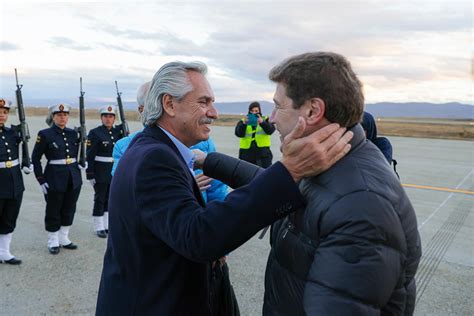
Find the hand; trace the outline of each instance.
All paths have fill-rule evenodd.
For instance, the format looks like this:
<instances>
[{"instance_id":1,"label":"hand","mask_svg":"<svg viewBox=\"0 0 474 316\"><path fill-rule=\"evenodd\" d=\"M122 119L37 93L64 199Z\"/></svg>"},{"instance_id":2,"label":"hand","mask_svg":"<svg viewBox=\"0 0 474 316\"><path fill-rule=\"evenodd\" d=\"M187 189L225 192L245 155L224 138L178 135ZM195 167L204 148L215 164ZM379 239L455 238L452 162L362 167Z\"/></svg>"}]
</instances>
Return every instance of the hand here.
<instances>
[{"instance_id":1,"label":"hand","mask_svg":"<svg viewBox=\"0 0 474 316\"><path fill-rule=\"evenodd\" d=\"M193 149L194 157L194 169L202 169L204 164L204 162L208 154L198 149Z\"/></svg>"},{"instance_id":2,"label":"hand","mask_svg":"<svg viewBox=\"0 0 474 316\"><path fill-rule=\"evenodd\" d=\"M89 179L89 181L92 187L94 187L96 183L96 180L94 179Z\"/></svg>"},{"instance_id":3,"label":"hand","mask_svg":"<svg viewBox=\"0 0 474 316\"><path fill-rule=\"evenodd\" d=\"M262 119L261 115L259 115L257 120L259 125L260 124L263 122L263 117Z\"/></svg>"},{"instance_id":4,"label":"hand","mask_svg":"<svg viewBox=\"0 0 474 316\"><path fill-rule=\"evenodd\" d=\"M205 191L211 187L211 185L210 184L213 179L204 175L205 174L201 173L197 175L195 175L195 179L197 183L200 190L201 191Z\"/></svg>"},{"instance_id":5,"label":"hand","mask_svg":"<svg viewBox=\"0 0 474 316\"><path fill-rule=\"evenodd\" d=\"M31 174L29 173L33 172L33 166L31 163L29 167L26 166L22 167L22 171L26 174Z\"/></svg>"},{"instance_id":6,"label":"hand","mask_svg":"<svg viewBox=\"0 0 474 316\"><path fill-rule=\"evenodd\" d=\"M335 163L349 152L351 145L347 143L352 139L354 133L350 132L345 133L346 129L340 128L338 123L331 124L305 137L302 137L306 124L303 118L300 117L295 127L284 139L282 143L282 150L283 156L281 161L289 171L295 181L298 182L302 178L317 175L328 169Z\"/></svg>"},{"instance_id":7,"label":"hand","mask_svg":"<svg viewBox=\"0 0 474 316\"><path fill-rule=\"evenodd\" d=\"M220 267L221 267L225 264L227 256L224 256L213 262L212 263L212 268L214 268L216 263L218 262L220 263Z\"/></svg>"},{"instance_id":8,"label":"hand","mask_svg":"<svg viewBox=\"0 0 474 316\"><path fill-rule=\"evenodd\" d=\"M248 122L248 118L246 117L244 117L242 122L244 122L242 123L246 125Z\"/></svg>"},{"instance_id":9,"label":"hand","mask_svg":"<svg viewBox=\"0 0 474 316\"><path fill-rule=\"evenodd\" d=\"M81 170L86 170L88 167L88 162L86 161L84 166L83 166L80 164L78 164L78 168Z\"/></svg>"},{"instance_id":10,"label":"hand","mask_svg":"<svg viewBox=\"0 0 474 316\"><path fill-rule=\"evenodd\" d=\"M41 184L41 188L44 195L47 195L48 193L49 186L48 183L44 182L46 183Z\"/></svg>"}]
</instances>

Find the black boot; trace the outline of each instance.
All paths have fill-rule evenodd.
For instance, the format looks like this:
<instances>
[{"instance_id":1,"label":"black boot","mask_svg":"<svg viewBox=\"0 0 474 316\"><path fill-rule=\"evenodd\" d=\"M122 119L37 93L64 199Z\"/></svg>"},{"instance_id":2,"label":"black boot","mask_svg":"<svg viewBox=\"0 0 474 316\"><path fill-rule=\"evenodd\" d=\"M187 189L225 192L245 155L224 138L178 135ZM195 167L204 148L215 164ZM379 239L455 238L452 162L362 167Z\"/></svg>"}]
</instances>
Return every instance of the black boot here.
<instances>
[{"instance_id":1,"label":"black boot","mask_svg":"<svg viewBox=\"0 0 474 316\"><path fill-rule=\"evenodd\" d=\"M60 248L58 247L48 247L48 251L49 249L50 254L55 255L59 254L60 250Z\"/></svg>"},{"instance_id":2,"label":"black boot","mask_svg":"<svg viewBox=\"0 0 474 316\"><path fill-rule=\"evenodd\" d=\"M96 231L97 236L101 238L106 238L107 236L107 232L104 230L98 230L100 231Z\"/></svg>"},{"instance_id":3,"label":"black boot","mask_svg":"<svg viewBox=\"0 0 474 316\"><path fill-rule=\"evenodd\" d=\"M22 261L18 259L16 259L15 257L9 260L0 260L0 263L8 264L13 265L18 265L22 263Z\"/></svg>"}]
</instances>

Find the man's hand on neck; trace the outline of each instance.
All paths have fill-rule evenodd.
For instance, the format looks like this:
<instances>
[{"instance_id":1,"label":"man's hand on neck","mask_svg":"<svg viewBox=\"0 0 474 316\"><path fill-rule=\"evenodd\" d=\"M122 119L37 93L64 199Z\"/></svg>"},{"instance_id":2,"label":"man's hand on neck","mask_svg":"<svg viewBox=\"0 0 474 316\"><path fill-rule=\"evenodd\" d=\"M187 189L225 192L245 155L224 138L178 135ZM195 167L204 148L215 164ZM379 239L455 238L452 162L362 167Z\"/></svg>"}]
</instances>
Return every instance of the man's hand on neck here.
<instances>
[{"instance_id":1,"label":"man's hand on neck","mask_svg":"<svg viewBox=\"0 0 474 316\"><path fill-rule=\"evenodd\" d=\"M293 178L296 183L304 177L315 176L330 168L330 167L349 152L351 147L349 143L353 136L353 132L346 132L346 128L340 128L338 123L334 123L326 126L316 131L309 135L302 137L306 126L304 119L300 117L294 129L284 138L282 146L282 152L283 156L281 160Z\"/></svg>"}]
</instances>

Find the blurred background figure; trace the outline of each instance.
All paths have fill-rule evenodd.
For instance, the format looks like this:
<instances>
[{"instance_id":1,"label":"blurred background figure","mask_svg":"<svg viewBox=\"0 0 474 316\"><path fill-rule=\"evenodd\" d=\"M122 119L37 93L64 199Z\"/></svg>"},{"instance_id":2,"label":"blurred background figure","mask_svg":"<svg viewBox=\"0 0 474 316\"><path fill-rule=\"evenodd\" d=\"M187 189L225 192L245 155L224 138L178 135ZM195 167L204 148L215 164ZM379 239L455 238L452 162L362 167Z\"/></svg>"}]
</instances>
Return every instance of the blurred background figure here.
<instances>
[{"instance_id":1,"label":"blurred background figure","mask_svg":"<svg viewBox=\"0 0 474 316\"><path fill-rule=\"evenodd\" d=\"M117 167L119 161L122 156L125 152L129 145L131 141L137 134L143 130L143 128L123 138L115 144L113 151L113 160L114 158L113 166L111 171L111 175L113 176ZM142 84L137 91L137 102L138 106L137 110L140 119L144 108L145 101L150 87L150 82L145 82L147 83Z\"/></svg>"},{"instance_id":2,"label":"blurred background figure","mask_svg":"<svg viewBox=\"0 0 474 316\"><path fill-rule=\"evenodd\" d=\"M19 146L21 142L21 138L17 131L11 128L7 128L5 124L8 119L11 102L0 97L0 181L1 185L0 190L0 263L15 265L21 264L22 261L16 258L10 252L10 245L23 198L23 193L25 189L20 169L19 154ZM32 172L32 168L24 167L23 170L26 175Z\"/></svg>"},{"instance_id":3,"label":"blurred background figure","mask_svg":"<svg viewBox=\"0 0 474 316\"><path fill-rule=\"evenodd\" d=\"M377 129L374 117L369 113L364 111L362 123L361 124L366 134L367 139L369 140L377 146L383 154L389 163L389 164L393 165L394 170L398 177L399 176L396 170L397 161L393 157L393 148L391 142L385 137L377 137Z\"/></svg>"},{"instance_id":4,"label":"blurred background figure","mask_svg":"<svg viewBox=\"0 0 474 316\"><path fill-rule=\"evenodd\" d=\"M88 167L86 171L86 175L94 190L93 223L94 230L97 236L101 238L106 238L108 231L108 198L111 180L112 176L111 173L114 161L112 155L113 150L117 141L123 137L120 129L114 127L116 114L113 105L107 105L100 110L100 114L102 125L90 130L87 141L87 157Z\"/></svg>"},{"instance_id":5,"label":"blurred background figure","mask_svg":"<svg viewBox=\"0 0 474 316\"><path fill-rule=\"evenodd\" d=\"M247 116L240 120L237 124L235 130L235 135L240 138L239 158L246 161L257 165L264 168L269 167L272 163L273 156L270 148L271 144L271 134L276 130L273 124L269 122L269 118L262 115L260 104L257 102L252 102L249 106Z\"/></svg>"},{"instance_id":6,"label":"blurred background figure","mask_svg":"<svg viewBox=\"0 0 474 316\"><path fill-rule=\"evenodd\" d=\"M84 169L77 162L78 151L80 140L77 132L72 129L66 127L69 118L70 108L67 104L59 104L49 107L49 114L46 121L51 127L39 131L33 151L32 158L35 176L40 185L46 200L46 206L45 227L48 232L48 249L51 254L55 255L59 253L61 247L72 250L77 249L77 245L69 241L69 230L72 225L76 209L76 205L80 192L82 184L81 170ZM42 168L41 159L44 154L46 156L47 162L45 169Z\"/></svg>"}]
</instances>

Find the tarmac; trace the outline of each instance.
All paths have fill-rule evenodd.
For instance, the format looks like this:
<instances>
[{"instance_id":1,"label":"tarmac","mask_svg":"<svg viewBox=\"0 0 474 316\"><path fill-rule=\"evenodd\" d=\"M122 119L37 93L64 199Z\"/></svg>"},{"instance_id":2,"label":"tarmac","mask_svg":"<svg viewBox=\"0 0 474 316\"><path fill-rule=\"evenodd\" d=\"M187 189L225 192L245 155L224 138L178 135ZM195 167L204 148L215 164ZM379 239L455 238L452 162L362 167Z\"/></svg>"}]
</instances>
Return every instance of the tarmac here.
<instances>
[{"instance_id":1,"label":"tarmac","mask_svg":"<svg viewBox=\"0 0 474 316\"><path fill-rule=\"evenodd\" d=\"M473 295L474 277L474 214L473 161L474 143L467 141L390 137L394 150L394 157L398 162L397 170L416 211L423 248L423 255L417 274L418 291L415 315L474 315ZM95 236L92 225L93 188L84 180L70 237L79 247L78 251L62 249L59 255L53 256L48 253L46 245L47 235L44 226L44 198L35 177L31 174L24 177L26 189L11 247L12 253L24 262L19 266L0 265L0 315L94 315L106 240ZM232 281L242 315L261 315L264 287L264 272L269 251L268 234L261 240L257 238L258 234L230 254L228 260ZM211 136L216 144L218 151L234 156L238 154L238 140L234 135L234 127L214 126ZM28 117L31 139L29 144L32 149L38 131L46 127L43 117ZM275 162L281 158L278 133L272 135L272 148ZM89 129L99 125L99 119L86 121ZM129 122L131 131L139 130L141 124L137 122ZM71 119L69 127L78 125L77 119ZM9 123L16 123L16 117L11 115Z\"/></svg>"}]
</instances>

